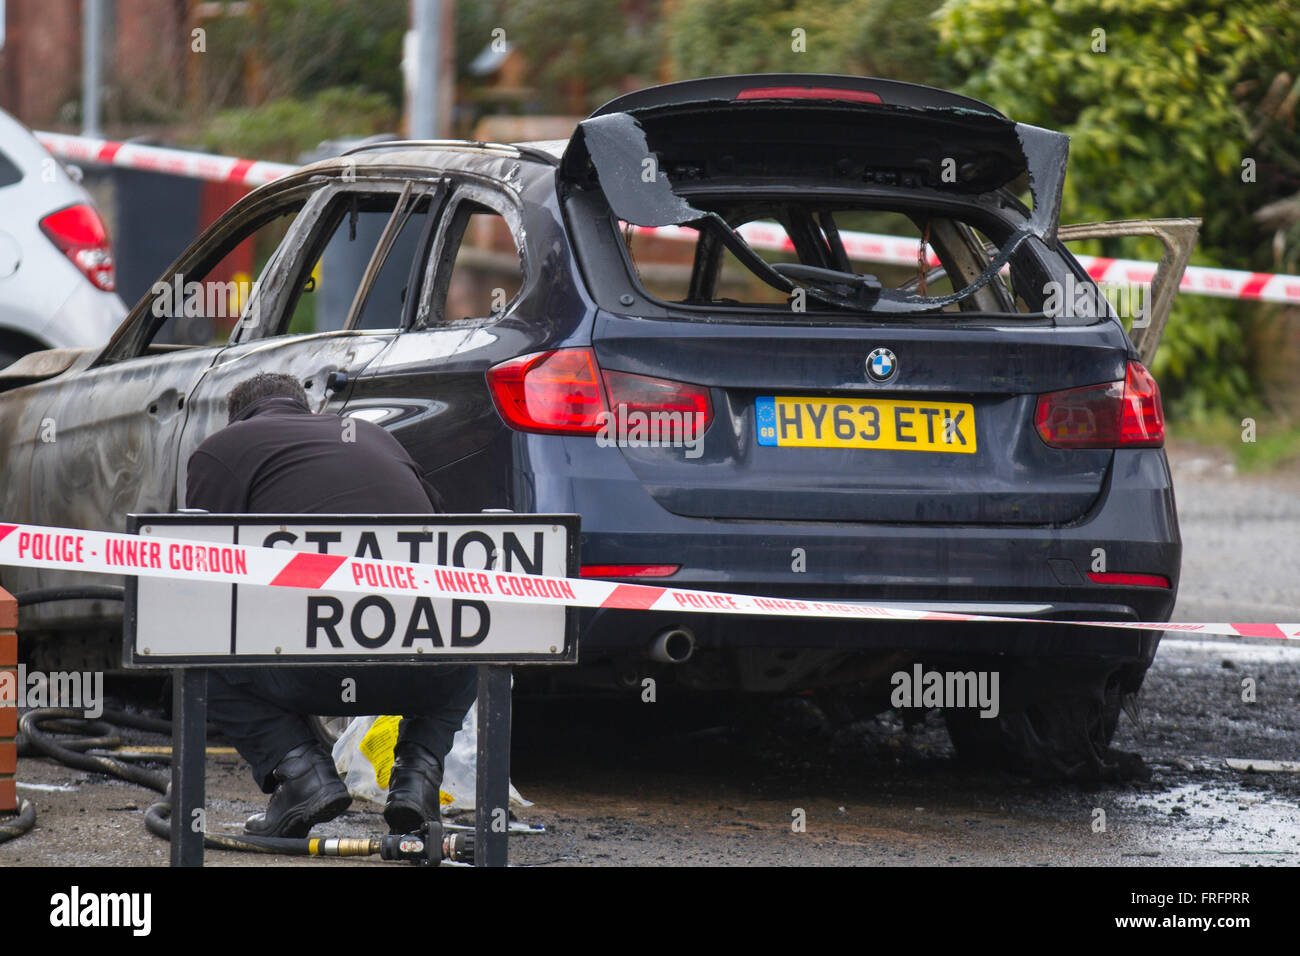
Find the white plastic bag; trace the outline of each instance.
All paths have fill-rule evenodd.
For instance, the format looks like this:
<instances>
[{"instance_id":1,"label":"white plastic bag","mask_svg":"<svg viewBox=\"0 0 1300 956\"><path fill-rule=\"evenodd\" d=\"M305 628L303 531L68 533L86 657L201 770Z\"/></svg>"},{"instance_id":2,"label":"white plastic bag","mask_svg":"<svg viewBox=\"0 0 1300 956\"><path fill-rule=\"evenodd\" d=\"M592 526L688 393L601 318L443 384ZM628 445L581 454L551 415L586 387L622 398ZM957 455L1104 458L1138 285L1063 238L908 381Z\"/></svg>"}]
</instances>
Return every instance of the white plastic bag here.
<instances>
[{"instance_id":1,"label":"white plastic bag","mask_svg":"<svg viewBox=\"0 0 1300 956\"><path fill-rule=\"evenodd\" d=\"M354 718L334 744L332 755L337 769L351 795L381 805L385 804L400 716L365 716ZM454 735L452 748L445 758L440 800L445 814L474 810L476 793L477 703L470 706L460 730ZM509 801L511 807L533 806L510 784Z\"/></svg>"}]
</instances>

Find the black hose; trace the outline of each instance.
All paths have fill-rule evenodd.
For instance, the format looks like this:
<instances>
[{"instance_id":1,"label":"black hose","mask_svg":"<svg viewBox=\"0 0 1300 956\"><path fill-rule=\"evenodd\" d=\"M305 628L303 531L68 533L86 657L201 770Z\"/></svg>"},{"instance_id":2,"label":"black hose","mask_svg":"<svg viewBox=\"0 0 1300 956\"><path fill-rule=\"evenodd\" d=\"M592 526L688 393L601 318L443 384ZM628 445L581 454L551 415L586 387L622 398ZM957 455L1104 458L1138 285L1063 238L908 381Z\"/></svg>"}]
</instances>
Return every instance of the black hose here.
<instances>
[{"instance_id":1,"label":"black hose","mask_svg":"<svg viewBox=\"0 0 1300 956\"><path fill-rule=\"evenodd\" d=\"M130 765L106 756L94 755L81 752L86 749L120 746L121 738L116 736L100 733L107 725L99 721L84 720L77 710L66 708L43 708L24 713L19 720L19 727L31 747L64 764L75 768L117 777L149 788L163 794L166 790L169 779L165 774ZM77 721L85 725L84 729L100 736L75 738L65 743L59 743L40 725L55 720Z\"/></svg>"},{"instance_id":2,"label":"black hose","mask_svg":"<svg viewBox=\"0 0 1300 956\"><path fill-rule=\"evenodd\" d=\"M84 586L73 588L54 588L36 589L13 595L19 608L52 601L71 600L124 600L125 589L120 586ZM20 798L17 818L0 825L0 843L14 839L30 831L35 823L35 806L29 801ZM20 735L16 745L18 753L25 756L29 749L25 735ZM87 739L78 743L82 750L107 745Z\"/></svg>"},{"instance_id":3,"label":"black hose","mask_svg":"<svg viewBox=\"0 0 1300 956\"><path fill-rule=\"evenodd\" d=\"M298 856L311 855L311 838L283 838L261 837L247 835L239 837L205 833L204 842L206 848ZM171 802L169 784L164 799L153 804L145 812L145 825L150 832L169 841L171 834L170 824Z\"/></svg>"},{"instance_id":4,"label":"black hose","mask_svg":"<svg viewBox=\"0 0 1300 956\"><path fill-rule=\"evenodd\" d=\"M80 711L63 708L44 708L27 712L20 717L19 726L30 747L68 766L124 779L163 794L163 799L150 806L145 813L145 827L156 836L170 840L170 778L168 774L147 770L105 755L84 753L85 750L117 747L122 741L105 722L83 719ZM313 855L311 838L281 838L204 834L206 848L289 855ZM103 715L117 723L158 732L170 732L170 722L127 712L106 710ZM48 732L56 727L67 732L83 731L94 735L58 741ZM30 830L35 818L34 806L24 801L30 816L22 830L0 840L12 838ZM20 815L15 827L26 819Z\"/></svg>"},{"instance_id":5,"label":"black hose","mask_svg":"<svg viewBox=\"0 0 1300 956\"><path fill-rule=\"evenodd\" d=\"M83 587L70 587L35 589L13 595L19 607L23 607L52 601L73 600L124 600L124 588L119 586L85 586Z\"/></svg>"},{"instance_id":6,"label":"black hose","mask_svg":"<svg viewBox=\"0 0 1300 956\"><path fill-rule=\"evenodd\" d=\"M113 724L165 735L170 735L172 731L172 725L170 721L163 718L152 717L127 711L105 708L100 716L106 721Z\"/></svg>"},{"instance_id":7,"label":"black hose","mask_svg":"<svg viewBox=\"0 0 1300 956\"><path fill-rule=\"evenodd\" d=\"M121 746L121 742L107 723L78 717L79 711L61 708L45 708L31 711L21 716L19 725L32 748L68 766L117 777L161 793L164 797L147 808L143 819L149 832L169 841L171 837L171 775L155 772L126 763L110 754L87 752L100 748ZM282 855L355 857L379 855L384 860L436 865L445 859L468 863L474 860L473 837L469 834L453 834L445 839L441 826L435 823L419 831L419 839L412 841L401 835L378 838L288 838L204 833L204 848ZM11 840L33 829L36 809L24 799L17 819L0 825L0 842ZM104 711L106 717L129 725L164 732L170 728L167 722L122 711ZM56 741L50 733L56 729L71 734L82 732L97 734Z\"/></svg>"},{"instance_id":8,"label":"black hose","mask_svg":"<svg viewBox=\"0 0 1300 956\"><path fill-rule=\"evenodd\" d=\"M112 733L112 725L122 726L170 736L172 729L170 721L128 711L105 708L101 714L102 720L91 720L83 717L77 711L75 719L69 720L54 716L51 708L31 712L42 714L41 723L46 725L45 730L68 734L78 734L96 728L95 732L102 733L99 737L75 737L61 741L62 746L70 750L80 751L111 749L121 745L121 738ZM18 756L31 756L32 752L41 749L28 742L20 721L18 741Z\"/></svg>"},{"instance_id":9,"label":"black hose","mask_svg":"<svg viewBox=\"0 0 1300 956\"><path fill-rule=\"evenodd\" d=\"M103 754L91 754L84 751L114 748L122 744L108 722L147 731L169 734L172 729L169 721L116 710L104 710L105 722L83 718L80 711L62 708L42 708L25 713L19 720L20 748L24 754L36 750L68 766L117 777L162 793L165 798L150 806L145 813L146 829L170 841L170 776L144 769ZM249 836L239 837L205 834L205 847L209 848L292 855L311 855L311 839L275 838ZM84 586L28 590L14 596L19 607L64 600L124 600L124 588L117 586ZM17 838L32 829L35 823L35 806L29 801L21 799L17 818L0 825L0 843ZM80 735L57 743L47 730Z\"/></svg>"},{"instance_id":10,"label":"black hose","mask_svg":"<svg viewBox=\"0 0 1300 956\"><path fill-rule=\"evenodd\" d=\"M15 839L31 830L34 826L36 817L34 805L25 799L19 797L17 814L14 818L0 822L0 844Z\"/></svg>"}]
</instances>

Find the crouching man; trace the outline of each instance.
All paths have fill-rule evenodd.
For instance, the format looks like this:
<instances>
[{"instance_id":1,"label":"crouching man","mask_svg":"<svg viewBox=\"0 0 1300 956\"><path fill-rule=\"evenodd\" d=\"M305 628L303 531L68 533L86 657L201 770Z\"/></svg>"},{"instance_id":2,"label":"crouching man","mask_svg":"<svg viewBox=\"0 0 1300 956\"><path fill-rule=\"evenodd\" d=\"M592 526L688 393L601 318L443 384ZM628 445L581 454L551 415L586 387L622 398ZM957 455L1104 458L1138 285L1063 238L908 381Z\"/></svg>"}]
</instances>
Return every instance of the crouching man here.
<instances>
[{"instance_id":1,"label":"crouching man","mask_svg":"<svg viewBox=\"0 0 1300 956\"><path fill-rule=\"evenodd\" d=\"M210 672L209 720L227 736L250 766L262 791L271 795L266 811L249 818L244 832L261 836L303 837L313 825L332 819L346 810L351 800L329 754L308 725L306 715L402 713L384 817L392 833L413 832L425 821L438 819L443 762L475 696L475 671L469 666L369 665L352 667L224 669ZM346 442L340 417L311 413L303 387L289 375L262 373L237 385L229 395L229 425L206 439L189 458L186 506L214 513L298 514L303 513L427 514L440 511L437 496L400 444L382 428L365 420L349 419ZM355 699L342 703L345 677L355 681Z\"/></svg>"}]
</instances>

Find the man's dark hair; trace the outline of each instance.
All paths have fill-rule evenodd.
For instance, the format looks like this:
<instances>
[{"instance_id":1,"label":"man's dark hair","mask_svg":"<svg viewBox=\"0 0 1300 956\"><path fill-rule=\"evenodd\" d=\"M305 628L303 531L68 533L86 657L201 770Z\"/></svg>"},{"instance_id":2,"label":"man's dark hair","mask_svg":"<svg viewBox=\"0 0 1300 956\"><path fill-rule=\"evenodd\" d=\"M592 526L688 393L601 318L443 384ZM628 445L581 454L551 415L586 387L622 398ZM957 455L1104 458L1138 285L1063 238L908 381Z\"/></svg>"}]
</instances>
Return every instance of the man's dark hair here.
<instances>
[{"instance_id":1,"label":"man's dark hair","mask_svg":"<svg viewBox=\"0 0 1300 956\"><path fill-rule=\"evenodd\" d=\"M307 396L301 384L292 376L286 374L263 372L241 382L231 390L228 397L229 419L231 423L253 403L267 397L286 397L292 399L304 408L310 410Z\"/></svg>"}]
</instances>

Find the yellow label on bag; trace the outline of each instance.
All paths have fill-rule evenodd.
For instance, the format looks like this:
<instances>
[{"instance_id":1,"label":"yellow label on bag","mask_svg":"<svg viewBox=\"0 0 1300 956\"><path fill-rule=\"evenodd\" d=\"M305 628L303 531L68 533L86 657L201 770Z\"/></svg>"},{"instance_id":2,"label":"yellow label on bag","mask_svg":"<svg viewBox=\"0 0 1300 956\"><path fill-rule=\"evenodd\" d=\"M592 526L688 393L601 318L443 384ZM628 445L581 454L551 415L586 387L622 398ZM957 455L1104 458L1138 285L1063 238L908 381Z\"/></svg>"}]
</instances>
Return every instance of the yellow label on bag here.
<instances>
[{"instance_id":1,"label":"yellow label on bag","mask_svg":"<svg viewBox=\"0 0 1300 956\"><path fill-rule=\"evenodd\" d=\"M381 788L388 789L394 758L393 752L397 742L399 726L402 718L398 716L379 716L374 722L361 741L359 747L363 755L369 760L375 771L376 780Z\"/></svg>"},{"instance_id":2,"label":"yellow label on bag","mask_svg":"<svg viewBox=\"0 0 1300 956\"><path fill-rule=\"evenodd\" d=\"M359 744L359 749L374 768L377 784L384 789L388 789L394 760L394 749L397 742L401 716L381 716L376 719ZM439 799L441 806L446 806L454 802L454 797L440 788Z\"/></svg>"}]
</instances>

